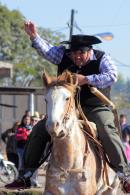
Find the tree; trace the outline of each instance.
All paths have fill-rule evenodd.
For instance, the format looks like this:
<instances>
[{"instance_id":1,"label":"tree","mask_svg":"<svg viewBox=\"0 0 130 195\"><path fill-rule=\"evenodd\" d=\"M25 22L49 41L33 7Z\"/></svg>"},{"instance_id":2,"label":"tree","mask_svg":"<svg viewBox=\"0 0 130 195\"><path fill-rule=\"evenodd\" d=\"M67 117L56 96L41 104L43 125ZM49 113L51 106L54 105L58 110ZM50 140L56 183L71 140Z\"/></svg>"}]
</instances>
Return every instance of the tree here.
<instances>
[{"instance_id":1,"label":"tree","mask_svg":"<svg viewBox=\"0 0 130 195\"><path fill-rule=\"evenodd\" d=\"M0 5L0 22L1 20L0 27L1 31L0 32L0 60L3 61L8 61L13 64L14 64L14 73L11 85L26 86L31 85L36 86L40 86L41 84L41 78L42 70L45 68L49 73L53 75L56 74L56 66L53 65L39 56L33 48L31 48L31 43L29 39L25 33L23 29L23 22L25 18L20 12L16 10L10 11L7 7ZM64 37L64 35L60 33L56 33L50 30L51 29L46 29L39 27L39 31L40 35L44 37L52 43L57 45Z\"/></svg>"}]
</instances>

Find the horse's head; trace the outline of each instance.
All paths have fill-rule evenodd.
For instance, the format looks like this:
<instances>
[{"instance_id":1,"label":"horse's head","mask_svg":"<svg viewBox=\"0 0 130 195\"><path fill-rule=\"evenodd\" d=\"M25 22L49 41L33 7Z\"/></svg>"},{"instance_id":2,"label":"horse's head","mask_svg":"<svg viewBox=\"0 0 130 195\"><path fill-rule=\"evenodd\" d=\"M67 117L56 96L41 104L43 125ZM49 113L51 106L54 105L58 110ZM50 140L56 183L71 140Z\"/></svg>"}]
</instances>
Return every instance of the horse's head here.
<instances>
[{"instance_id":1,"label":"horse's head","mask_svg":"<svg viewBox=\"0 0 130 195\"><path fill-rule=\"evenodd\" d=\"M72 111L73 108L74 110L75 103L74 99L77 83L76 77L69 72L65 72L57 78L53 79L50 77L45 73L43 74L43 78L44 84L47 90L46 91L45 99L47 107L47 114L46 127L50 135L54 138L62 138L68 135L67 129L69 128L70 122L70 115Z\"/></svg>"}]
</instances>

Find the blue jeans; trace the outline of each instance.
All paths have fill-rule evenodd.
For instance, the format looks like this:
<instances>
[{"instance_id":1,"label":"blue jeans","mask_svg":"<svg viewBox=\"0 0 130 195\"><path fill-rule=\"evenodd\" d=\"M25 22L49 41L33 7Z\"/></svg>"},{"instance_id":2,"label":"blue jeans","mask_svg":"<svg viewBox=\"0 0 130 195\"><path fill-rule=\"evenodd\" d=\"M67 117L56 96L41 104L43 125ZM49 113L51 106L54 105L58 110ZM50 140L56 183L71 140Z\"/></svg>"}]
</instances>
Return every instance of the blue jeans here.
<instances>
[{"instance_id":1,"label":"blue jeans","mask_svg":"<svg viewBox=\"0 0 130 195\"><path fill-rule=\"evenodd\" d=\"M18 169L19 170L21 170L23 167L23 158L24 148L17 148L17 152L19 160Z\"/></svg>"}]
</instances>

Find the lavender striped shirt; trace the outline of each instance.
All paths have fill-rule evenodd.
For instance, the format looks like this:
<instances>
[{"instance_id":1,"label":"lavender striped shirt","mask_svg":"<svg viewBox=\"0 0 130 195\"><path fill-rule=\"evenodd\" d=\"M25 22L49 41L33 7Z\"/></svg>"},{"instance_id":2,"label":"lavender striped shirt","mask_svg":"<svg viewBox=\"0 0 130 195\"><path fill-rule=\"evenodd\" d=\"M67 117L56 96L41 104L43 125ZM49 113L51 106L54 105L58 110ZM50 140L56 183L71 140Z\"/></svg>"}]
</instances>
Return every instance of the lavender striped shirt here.
<instances>
[{"instance_id":1,"label":"lavender striped shirt","mask_svg":"<svg viewBox=\"0 0 130 195\"><path fill-rule=\"evenodd\" d=\"M100 88L104 88L110 86L115 82L117 81L117 69L114 63L109 55L104 54L101 60L99 68L100 74L95 74L87 76L86 77L89 83L90 84L96 87ZM58 46L54 46L49 43L38 35L37 36L36 38L32 40L32 46L36 49L39 54L45 58L45 59L54 64L59 64L61 61L65 51L65 47L62 45ZM92 49L91 58L90 60L95 60L96 58L96 57L93 52L93 50Z\"/></svg>"}]
</instances>

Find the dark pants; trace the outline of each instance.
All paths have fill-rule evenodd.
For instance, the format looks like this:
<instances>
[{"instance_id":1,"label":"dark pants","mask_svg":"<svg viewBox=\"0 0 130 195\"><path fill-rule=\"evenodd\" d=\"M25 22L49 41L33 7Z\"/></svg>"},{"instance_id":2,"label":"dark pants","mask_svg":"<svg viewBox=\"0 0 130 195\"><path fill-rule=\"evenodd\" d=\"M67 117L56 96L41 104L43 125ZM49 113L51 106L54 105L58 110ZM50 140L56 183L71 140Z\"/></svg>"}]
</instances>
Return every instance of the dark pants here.
<instances>
[{"instance_id":1,"label":"dark pants","mask_svg":"<svg viewBox=\"0 0 130 195\"><path fill-rule=\"evenodd\" d=\"M114 117L112 112L108 108L104 106L99 106L101 107L91 108L93 107L85 108L83 109L85 114L88 119L89 120L95 122L97 129L99 138L101 141L103 145L105 151L113 167L115 172L120 171L125 173L128 168L127 163L127 159L126 159L123 147L123 145L115 127L114 122ZM24 165L26 170L33 169L37 168L38 163L45 148L47 142L50 141L50 137L47 132L45 126L45 119L41 121L34 127L29 140L26 146L24 156Z\"/></svg>"},{"instance_id":2,"label":"dark pants","mask_svg":"<svg viewBox=\"0 0 130 195\"><path fill-rule=\"evenodd\" d=\"M15 153L13 153L7 152L7 157L8 161L10 161L14 163L17 169L18 169L19 159L18 160L18 155Z\"/></svg>"},{"instance_id":3,"label":"dark pants","mask_svg":"<svg viewBox=\"0 0 130 195\"><path fill-rule=\"evenodd\" d=\"M112 165L115 172L119 171L122 172L127 172L128 170L128 165L124 150L124 148L118 131L115 127L114 120L114 116L110 109L108 107L104 106L99 106L95 108L91 107L85 108L83 108L83 110L88 120L93 122L96 124L98 135L99 138L102 143L104 149L106 154L107 154L109 160Z\"/></svg>"},{"instance_id":4,"label":"dark pants","mask_svg":"<svg viewBox=\"0 0 130 195\"><path fill-rule=\"evenodd\" d=\"M31 170L29 171L35 171L38 166L39 162L40 161L44 151L46 147L46 144L51 141L51 137L50 136L47 132L45 126L45 119L44 119L40 121L34 126L26 145L25 144L25 148L23 158L23 163L25 171Z\"/></svg>"}]
</instances>

